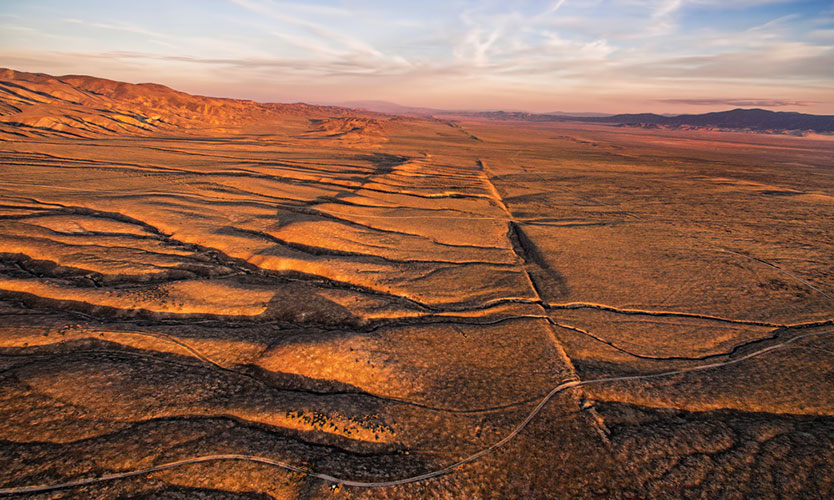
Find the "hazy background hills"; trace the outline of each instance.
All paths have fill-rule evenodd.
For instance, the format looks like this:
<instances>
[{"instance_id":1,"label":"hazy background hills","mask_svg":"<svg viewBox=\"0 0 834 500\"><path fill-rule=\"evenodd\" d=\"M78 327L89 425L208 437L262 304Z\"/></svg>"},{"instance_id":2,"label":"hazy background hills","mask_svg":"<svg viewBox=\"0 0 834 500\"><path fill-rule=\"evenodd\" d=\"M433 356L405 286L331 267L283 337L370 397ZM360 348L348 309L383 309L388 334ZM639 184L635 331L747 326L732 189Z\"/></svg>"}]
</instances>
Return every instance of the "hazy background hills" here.
<instances>
[{"instance_id":1,"label":"hazy background hills","mask_svg":"<svg viewBox=\"0 0 834 500\"><path fill-rule=\"evenodd\" d=\"M42 74L0 69L0 134L7 137L26 135L48 135L83 136L119 133L144 134L155 131L224 126L233 127L259 120L287 114L345 115L352 108L377 113L431 117L447 119L471 119L538 122L565 122L574 121L649 128L696 128L785 133L834 133L834 116L816 115L793 112L777 112L760 109L740 109L702 114L664 115L650 113L605 115L592 113L577 115L556 112L544 114L509 111L465 111L403 106L385 101L349 101L337 106L326 106L302 104L281 104L189 95L158 84L132 84L88 76L71 75L58 77Z\"/></svg>"}]
</instances>

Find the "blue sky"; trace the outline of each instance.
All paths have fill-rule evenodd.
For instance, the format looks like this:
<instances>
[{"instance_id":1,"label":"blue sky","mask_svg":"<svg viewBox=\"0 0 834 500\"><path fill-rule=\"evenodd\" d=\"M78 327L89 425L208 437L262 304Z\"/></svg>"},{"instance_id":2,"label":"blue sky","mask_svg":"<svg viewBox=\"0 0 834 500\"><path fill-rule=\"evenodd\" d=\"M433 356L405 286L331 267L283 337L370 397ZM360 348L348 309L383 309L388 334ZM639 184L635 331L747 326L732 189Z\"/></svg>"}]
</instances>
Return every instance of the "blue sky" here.
<instances>
[{"instance_id":1,"label":"blue sky","mask_svg":"<svg viewBox=\"0 0 834 500\"><path fill-rule=\"evenodd\" d=\"M0 1L0 66L57 74L85 74L135 82L153 81L192 93L283 102L340 102L356 100L384 100L410 105L462 109L518 109L536 111L609 111L703 112L734 107L752 107L834 114L834 1L736 0L603 0L506 1L430 0L405 2L368 0L291 2L258 0L164 1Z\"/></svg>"}]
</instances>

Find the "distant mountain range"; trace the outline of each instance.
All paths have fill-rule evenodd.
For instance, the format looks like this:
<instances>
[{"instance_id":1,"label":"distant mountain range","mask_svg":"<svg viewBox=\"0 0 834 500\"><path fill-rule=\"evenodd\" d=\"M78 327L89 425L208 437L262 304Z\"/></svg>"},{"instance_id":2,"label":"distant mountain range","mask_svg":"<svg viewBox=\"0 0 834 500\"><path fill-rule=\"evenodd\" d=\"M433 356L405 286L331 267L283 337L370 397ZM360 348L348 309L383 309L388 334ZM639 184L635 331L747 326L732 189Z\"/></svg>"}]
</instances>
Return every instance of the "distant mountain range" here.
<instances>
[{"instance_id":1,"label":"distant mountain range","mask_svg":"<svg viewBox=\"0 0 834 500\"><path fill-rule=\"evenodd\" d=\"M332 105L349 108L370 111L378 113L402 115L427 116L448 113L448 111L434 108L406 106L391 102L378 100L360 100L356 101L349 101L336 103L332 103ZM331 103L321 103L325 105Z\"/></svg>"},{"instance_id":2,"label":"distant mountain range","mask_svg":"<svg viewBox=\"0 0 834 500\"><path fill-rule=\"evenodd\" d=\"M495 119L504 119L508 116L519 117L523 116L530 117L535 116L606 117L613 115L609 113L570 113L557 111L540 114L536 114L524 112L453 110L425 107L406 106L387 101L375 100L360 100L335 103L321 103L387 114L395 114L421 116L481 116L490 118L486 115L495 115Z\"/></svg>"},{"instance_id":3,"label":"distant mountain range","mask_svg":"<svg viewBox=\"0 0 834 500\"><path fill-rule=\"evenodd\" d=\"M578 116L559 114L540 114L520 112L482 112L460 113L460 115L495 120L515 120L539 122L553 122L576 121L634 126L649 128L686 128L736 130L746 130L762 132L809 131L820 133L834 133L834 116L806 114L794 112L777 112L761 109L734 109L734 110L701 114L669 115L661 115L649 113L637 114L621 114L606 116Z\"/></svg>"},{"instance_id":4,"label":"distant mountain range","mask_svg":"<svg viewBox=\"0 0 834 500\"><path fill-rule=\"evenodd\" d=\"M595 121L628 125L679 127L717 128L724 129L746 129L758 131L771 131L804 130L824 133L829 132L834 132L834 116L806 114L795 112L777 112L761 109L734 109L734 110L693 115L663 116L652 114L625 114L604 118L594 118L590 120Z\"/></svg>"},{"instance_id":5,"label":"distant mountain range","mask_svg":"<svg viewBox=\"0 0 834 500\"><path fill-rule=\"evenodd\" d=\"M564 122L571 121L651 128L710 129L787 133L834 133L834 117L790 112L776 112L760 109L735 109L730 111L672 116L646 113L617 115L513 112L501 111L454 111L404 106L382 101L357 101L342 103L343 107L290 104L259 103L251 101L194 96L155 84L133 84L86 76L69 75L59 77L0 68L0 140L23 136L47 136L88 137L113 134L142 134L214 127L233 127L275 119L368 116L357 109L386 114L432 117L439 119L472 118L491 120L510 120L534 122Z\"/></svg>"},{"instance_id":6,"label":"distant mountain range","mask_svg":"<svg viewBox=\"0 0 834 500\"><path fill-rule=\"evenodd\" d=\"M449 118L460 117L493 120L504 120L538 122L554 122L577 121L649 128L657 128L743 130L767 132L809 131L819 133L834 133L834 116L806 114L794 112L777 112L761 109L740 109L702 114L664 115L650 113L632 114L574 113L555 112L547 113L535 113L515 111L458 111L404 106L384 101L353 101L339 104L342 106L389 114L398 114Z\"/></svg>"}]
</instances>

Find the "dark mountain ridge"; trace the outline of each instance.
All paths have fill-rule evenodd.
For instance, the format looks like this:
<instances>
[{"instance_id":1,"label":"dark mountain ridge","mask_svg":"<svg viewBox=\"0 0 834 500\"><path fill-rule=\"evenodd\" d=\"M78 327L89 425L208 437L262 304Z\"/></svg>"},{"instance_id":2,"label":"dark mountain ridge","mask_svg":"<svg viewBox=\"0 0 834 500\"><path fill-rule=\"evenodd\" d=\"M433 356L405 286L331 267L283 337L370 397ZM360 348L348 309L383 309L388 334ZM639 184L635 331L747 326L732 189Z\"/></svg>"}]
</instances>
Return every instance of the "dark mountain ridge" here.
<instances>
[{"instance_id":1,"label":"dark mountain ridge","mask_svg":"<svg viewBox=\"0 0 834 500\"><path fill-rule=\"evenodd\" d=\"M810 131L818 133L834 133L834 115L817 115L794 112L777 112L761 109L739 109L701 114L688 114L669 116L650 113L630 114L621 114L610 116L571 116L517 112L482 112L469 115L493 120L516 120L541 122L574 121L613 124L627 126L677 128L709 128L729 130L748 130L760 132Z\"/></svg>"}]
</instances>

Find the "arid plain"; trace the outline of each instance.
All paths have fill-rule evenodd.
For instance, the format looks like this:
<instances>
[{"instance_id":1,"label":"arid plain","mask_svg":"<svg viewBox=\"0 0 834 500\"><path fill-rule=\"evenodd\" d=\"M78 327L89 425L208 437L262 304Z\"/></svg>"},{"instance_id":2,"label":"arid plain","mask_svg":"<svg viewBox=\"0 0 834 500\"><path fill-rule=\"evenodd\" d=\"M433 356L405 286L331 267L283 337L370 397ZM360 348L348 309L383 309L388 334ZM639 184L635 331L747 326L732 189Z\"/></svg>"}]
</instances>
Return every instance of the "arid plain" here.
<instances>
[{"instance_id":1,"label":"arid plain","mask_svg":"<svg viewBox=\"0 0 834 500\"><path fill-rule=\"evenodd\" d=\"M496 122L399 117L304 105L272 105L188 96L160 86L132 85L85 77L49 77L5 70L2 74L0 136L0 494L22 498L729 498L831 498L834 492L834 141L829 139L710 131L655 130L574 123Z\"/></svg>"}]
</instances>

